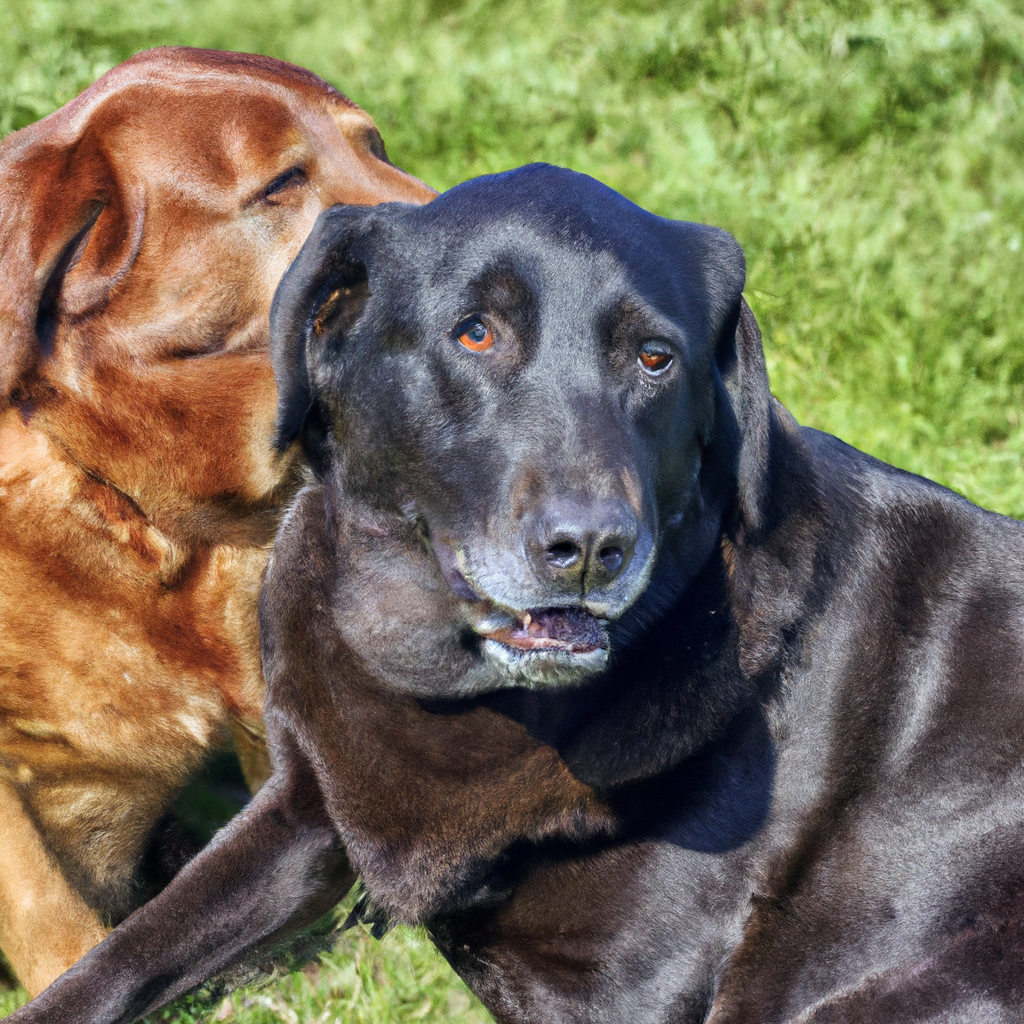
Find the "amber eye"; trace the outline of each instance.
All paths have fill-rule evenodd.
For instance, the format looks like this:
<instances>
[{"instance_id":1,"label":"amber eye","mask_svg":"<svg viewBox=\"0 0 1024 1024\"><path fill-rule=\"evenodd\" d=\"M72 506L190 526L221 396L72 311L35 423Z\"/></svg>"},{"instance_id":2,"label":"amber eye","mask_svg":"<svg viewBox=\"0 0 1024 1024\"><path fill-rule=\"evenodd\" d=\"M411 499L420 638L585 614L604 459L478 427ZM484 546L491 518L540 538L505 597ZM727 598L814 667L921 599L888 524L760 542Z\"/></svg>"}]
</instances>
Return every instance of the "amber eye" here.
<instances>
[{"instance_id":1,"label":"amber eye","mask_svg":"<svg viewBox=\"0 0 1024 1024\"><path fill-rule=\"evenodd\" d=\"M458 340L466 349L476 352L481 352L490 348L493 344L494 339L491 330L480 319L474 318L465 322L456 329Z\"/></svg>"},{"instance_id":2,"label":"amber eye","mask_svg":"<svg viewBox=\"0 0 1024 1024\"><path fill-rule=\"evenodd\" d=\"M651 376L658 376L666 372L672 364L674 358L672 352L662 343L649 341L642 344L638 357L638 361L645 372Z\"/></svg>"}]
</instances>

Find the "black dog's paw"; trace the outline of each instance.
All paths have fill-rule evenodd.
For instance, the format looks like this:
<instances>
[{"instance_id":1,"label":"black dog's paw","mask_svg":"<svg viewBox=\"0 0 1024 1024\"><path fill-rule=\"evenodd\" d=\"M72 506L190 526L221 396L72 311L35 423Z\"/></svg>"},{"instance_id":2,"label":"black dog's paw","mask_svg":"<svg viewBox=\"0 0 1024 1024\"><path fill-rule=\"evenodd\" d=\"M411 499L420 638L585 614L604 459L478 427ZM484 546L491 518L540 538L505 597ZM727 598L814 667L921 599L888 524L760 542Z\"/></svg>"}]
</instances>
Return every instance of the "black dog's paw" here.
<instances>
[{"instance_id":1,"label":"black dog's paw","mask_svg":"<svg viewBox=\"0 0 1024 1024\"><path fill-rule=\"evenodd\" d=\"M383 910L375 905L368 891L363 887L354 905L342 926L342 930L347 930L359 924L367 925L373 938L379 940L395 926L395 921Z\"/></svg>"}]
</instances>

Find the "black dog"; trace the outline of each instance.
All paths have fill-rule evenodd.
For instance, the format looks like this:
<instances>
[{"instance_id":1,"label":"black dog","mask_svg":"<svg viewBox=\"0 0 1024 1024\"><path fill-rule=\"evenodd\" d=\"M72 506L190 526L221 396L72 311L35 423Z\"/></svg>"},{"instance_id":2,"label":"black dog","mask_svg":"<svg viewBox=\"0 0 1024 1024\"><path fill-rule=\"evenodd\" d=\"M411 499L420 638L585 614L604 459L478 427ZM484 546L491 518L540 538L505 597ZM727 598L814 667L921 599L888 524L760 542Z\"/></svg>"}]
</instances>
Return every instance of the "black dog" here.
<instances>
[{"instance_id":1,"label":"black dog","mask_svg":"<svg viewBox=\"0 0 1024 1024\"><path fill-rule=\"evenodd\" d=\"M13 1021L130 1021L332 903L360 871L373 903L369 917L426 922L442 951L501 1021L856 1022L1020 1021L1024 1005L1024 530L944 490L798 425L770 396L756 323L742 300L743 255L723 231L654 218L585 176L538 166L464 184L426 206L328 210L279 289L273 318L282 446L299 436L322 482L304 491L283 528L263 590L262 623L274 776L255 801L174 881Z\"/></svg>"}]
</instances>

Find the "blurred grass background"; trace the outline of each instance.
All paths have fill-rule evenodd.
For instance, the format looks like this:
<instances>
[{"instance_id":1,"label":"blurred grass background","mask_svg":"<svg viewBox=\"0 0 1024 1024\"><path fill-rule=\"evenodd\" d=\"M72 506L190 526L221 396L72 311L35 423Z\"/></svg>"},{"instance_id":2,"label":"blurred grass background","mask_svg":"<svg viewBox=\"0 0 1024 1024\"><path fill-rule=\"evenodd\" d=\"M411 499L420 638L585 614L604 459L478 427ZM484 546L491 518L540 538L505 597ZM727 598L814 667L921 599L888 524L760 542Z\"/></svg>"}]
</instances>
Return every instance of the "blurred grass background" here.
<instances>
[{"instance_id":1,"label":"blurred grass background","mask_svg":"<svg viewBox=\"0 0 1024 1024\"><path fill-rule=\"evenodd\" d=\"M174 43L266 53L310 67L374 115L394 161L442 190L466 177L542 159L589 172L659 214L714 223L733 232L748 254L748 298L763 328L774 390L800 421L827 430L888 461L939 480L987 507L1024 518L1024 273L1024 10L1018 0L695 0L673 4L642 0L523 0L338 0L0 0L0 132L22 127L72 98L102 72L143 47ZM334 954L303 973L216 1005L212 1018L252 1024L275 1021L487 1021L421 936L393 932L381 945L350 932ZM0 1011L14 1007L20 996L0 996Z\"/></svg>"}]
</instances>

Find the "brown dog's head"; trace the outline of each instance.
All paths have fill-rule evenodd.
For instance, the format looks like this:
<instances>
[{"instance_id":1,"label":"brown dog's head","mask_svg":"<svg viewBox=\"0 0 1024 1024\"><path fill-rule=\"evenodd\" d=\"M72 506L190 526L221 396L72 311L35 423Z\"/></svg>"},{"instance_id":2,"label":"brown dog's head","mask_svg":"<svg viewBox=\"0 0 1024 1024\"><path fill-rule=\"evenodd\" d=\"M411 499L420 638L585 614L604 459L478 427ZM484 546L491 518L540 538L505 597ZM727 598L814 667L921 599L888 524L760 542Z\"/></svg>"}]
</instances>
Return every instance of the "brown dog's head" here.
<instances>
[{"instance_id":1,"label":"brown dog's head","mask_svg":"<svg viewBox=\"0 0 1024 1024\"><path fill-rule=\"evenodd\" d=\"M424 203L434 192L388 162L378 131L365 113L312 73L267 57L180 48L162 48L137 55L108 73L70 104L0 144L0 409L12 406L87 472L128 495L160 530L183 542L251 534L254 512L272 505L290 475L290 459L274 455L272 440L275 389L268 358L268 314L274 289L322 209L336 203L367 205L389 200Z\"/></svg>"}]
</instances>

